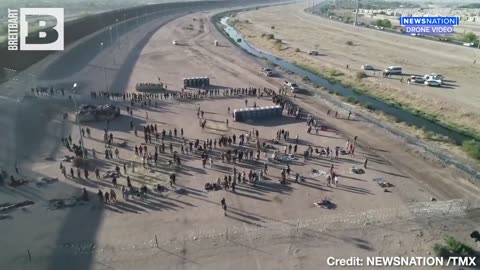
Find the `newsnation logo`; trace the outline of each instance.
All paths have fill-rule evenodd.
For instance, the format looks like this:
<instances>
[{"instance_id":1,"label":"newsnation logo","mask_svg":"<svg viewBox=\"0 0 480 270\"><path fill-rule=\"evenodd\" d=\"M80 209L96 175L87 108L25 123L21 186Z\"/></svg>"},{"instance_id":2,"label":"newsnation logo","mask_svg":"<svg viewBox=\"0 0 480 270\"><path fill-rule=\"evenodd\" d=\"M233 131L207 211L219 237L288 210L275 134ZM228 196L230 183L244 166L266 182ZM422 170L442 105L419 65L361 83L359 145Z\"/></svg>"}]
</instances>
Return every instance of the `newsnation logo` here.
<instances>
[{"instance_id":1,"label":"newsnation logo","mask_svg":"<svg viewBox=\"0 0 480 270\"><path fill-rule=\"evenodd\" d=\"M460 17L406 17L402 16L400 19L400 25L405 27L404 32L410 34L454 34L454 25L459 25L460 21Z\"/></svg>"},{"instance_id":2,"label":"newsnation logo","mask_svg":"<svg viewBox=\"0 0 480 270\"><path fill-rule=\"evenodd\" d=\"M13 51L21 50L24 51L57 51L64 50L64 8L30 8L10 9L9 7L7 18L8 19L7 38L8 50Z\"/></svg>"}]
</instances>

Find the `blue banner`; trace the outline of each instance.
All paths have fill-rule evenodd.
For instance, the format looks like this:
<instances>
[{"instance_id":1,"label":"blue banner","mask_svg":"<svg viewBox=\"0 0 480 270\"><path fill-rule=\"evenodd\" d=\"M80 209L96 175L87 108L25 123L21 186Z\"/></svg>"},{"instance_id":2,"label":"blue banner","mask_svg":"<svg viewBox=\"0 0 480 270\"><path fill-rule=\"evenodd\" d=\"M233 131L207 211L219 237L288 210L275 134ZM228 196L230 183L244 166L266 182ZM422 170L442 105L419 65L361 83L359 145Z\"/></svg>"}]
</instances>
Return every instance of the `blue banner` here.
<instances>
[{"instance_id":1,"label":"blue banner","mask_svg":"<svg viewBox=\"0 0 480 270\"><path fill-rule=\"evenodd\" d=\"M439 17L441 16L435 17L409 17L404 16L400 17L400 25L405 26L450 26L459 25L460 21L460 17Z\"/></svg>"}]
</instances>

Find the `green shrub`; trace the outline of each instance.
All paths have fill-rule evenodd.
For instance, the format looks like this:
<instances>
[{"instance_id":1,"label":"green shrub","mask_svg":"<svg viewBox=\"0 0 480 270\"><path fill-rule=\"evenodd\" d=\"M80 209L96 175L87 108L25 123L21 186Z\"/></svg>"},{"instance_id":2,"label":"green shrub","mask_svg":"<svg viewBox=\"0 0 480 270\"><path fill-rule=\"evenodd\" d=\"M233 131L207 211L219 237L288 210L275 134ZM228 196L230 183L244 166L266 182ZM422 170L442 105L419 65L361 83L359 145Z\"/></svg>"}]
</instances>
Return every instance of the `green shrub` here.
<instances>
[{"instance_id":1,"label":"green shrub","mask_svg":"<svg viewBox=\"0 0 480 270\"><path fill-rule=\"evenodd\" d=\"M353 46L354 45L353 41L350 40L346 42L346 45Z\"/></svg>"},{"instance_id":2,"label":"green shrub","mask_svg":"<svg viewBox=\"0 0 480 270\"><path fill-rule=\"evenodd\" d=\"M478 40L478 36L472 32L468 32L464 34L462 38L462 41L469 42L474 42Z\"/></svg>"},{"instance_id":3,"label":"green shrub","mask_svg":"<svg viewBox=\"0 0 480 270\"><path fill-rule=\"evenodd\" d=\"M270 40L275 38L274 35L275 34L268 34L266 35L267 39L269 39Z\"/></svg>"},{"instance_id":4,"label":"green shrub","mask_svg":"<svg viewBox=\"0 0 480 270\"><path fill-rule=\"evenodd\" d=\"M375 21L375 25L379 27L390 28L392 27L392 25L389 19L378 19Z\"/></svg>"},{"instance_id":5,"label":"green shrub","mask_svg":"<svg viewBox=\"0 0 480 270\"><path fill-rule=\"evenodd\" d=\"M327 92L330 94L334 94L334 92L330 90L330 91Z\"/></svg>"},{"instance_id":6,"label":"green shrub","mask_svg":"<svg viewBox=\"0 0 480 270\"><path fill-rule=\"evenodd\" d=\"M437 256L445 258L452 256L456 257L460 257L475 256L475 250L469 246L461 242L450 236L446 236L443 243L438 243L434 245L433 249Z\"/></svg>"},{"instance_id":7,"label":"green shrub","mask_svg":"<svg viewBox=\"0 0 480 270\"><path fill-rule=\"evenodd\" d=\"M362 71L358 71L360 72L356 72L355 76L357 80L360 80L367 77L366 73Z\"/></svg>"},{"instance_id":8,"label":"green shrub","mask_svg":"<svg viewBox=\"0 0 480 270\"><path fill-rule=\"evenodd\" d=\"M271 29L275 29L275 25L274 27L272 24Z\"/></svg>"},{"instance_id":9,"label":"green shrub","mask_svg":"<svg viewBox=\"0 0 480 270\"><path fill-rule=\"evenodd\" d=\"M299 53L297 52L300 52L300 49L298 48L296 48L295 51L295 52Z\"/></svg>"},{"instance_id":10,"label":"green shrub","mask_svg":"<svg viewBox=\"0 0 480 270\"><path fill-rule=\"evenodd\" d=\"M346 99L347 101L348 102L354 104L358 104L358 100L354 97L351 96Z\"/></svg>"},{"instance_id":11,"label":"green shrub","mask_svg":"<svg viewBox=\"0 0 480 270\"><path fill-rule=\"evenodd\" d=\"M475 140L467 140L469 141L464 141L462 145L462 149L471 157L475 159L480 160L480 142Z\"/></svg>"},{"instance_id":12,"label":"green shrub","mask_svg":"<svg viewBox=\"0 0 480 270\"><path fill-rule=\"evenodd\" d=\"M371 104L367 103L362 103L362 105L361 103L362 107L366 108L366 109L374 111L375 109Z\"/></svg>"},{"instance_id":13,"label":"green shrub","mask_svg":"<svg viewBox=\"0 0 480 270\"><path fill-rule=\"evenodd\" d=\"M345 74L341 72L334 69L330 69L328 72L329 76L331 77L335 77L344 75Z\"/></svg>"},{"instance_id":14,"label":"green shrub","mask_svg":"<svg viewBox=\"0 0 480 270\"><path fill-rule=\"evenodd\" d=\"M282 40L280 39L275 39L275 43L277 44L281 44L282 42Z\"/></svg>"}]
</instances>

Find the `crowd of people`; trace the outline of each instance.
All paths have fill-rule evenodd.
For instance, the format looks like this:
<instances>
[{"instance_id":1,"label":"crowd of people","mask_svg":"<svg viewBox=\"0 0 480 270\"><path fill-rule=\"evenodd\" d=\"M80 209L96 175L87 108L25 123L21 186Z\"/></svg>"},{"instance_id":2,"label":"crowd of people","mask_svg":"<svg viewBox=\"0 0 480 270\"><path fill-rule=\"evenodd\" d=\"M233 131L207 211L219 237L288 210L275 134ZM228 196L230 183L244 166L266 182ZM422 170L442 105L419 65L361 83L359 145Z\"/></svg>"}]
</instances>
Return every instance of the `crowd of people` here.
<instances>
[{"instance_id":1,"label":"crowd of people","mask_svg":"<svg viewBox=\"0 0 480 270\"><path fill-rule=\"evenodd\" d=\"M223 190L235 192L237 186L246 184L254 186L268 174L269 162L284 162L284 167L281 171L280 183L286 184L289 177L296 182L305 180L304 176L291 170L288 159L280 159L281 151L276 145L283 144L283 156L295 158L300 150L298 133L291 139L290 131L285 129L277 130L276 137L270 140L261 140L259 129L252 129L245 133L220 136L203 140L192 138L187 139L183 128L163 129L158 127L156 123L143 125L143 143L134 145L132 150L136 156L142 159L142 166L150 170L155 169L160 169L160 155L163 163L167 162L169 169L182 168L182 156L188 159L197 158L201 161L203 168L214 168L216 163L226 163L233 167L230 172L205 185L206 190ZM89 93L92 99L108 99L128 102L127 112L132 116L136 102L143 106L152 106L152 101L165 100L198 99L219 96L251 96L259 98L265 96L270 96L273 103L282 107L285 114L297 118L305 118L308 126L307 133L311 132L312 127L317 127L320 123L315 117L306 114L289 99L282 95L288 94L284 89L274 90L267 88L259 88L249 87L245 88L211 89L194 91L183 89L177 92L151 93L114 93L99 91ZM136 162L120 158L120 149L113 146L115 136L109 128L109 121L107 120L103 138L105 144L104 159L114 161L124 167L122 174L119 165L115 165L115 171L111 175L113 188L106 191L99 190L97 194L100 201L104 203L115 203L117 199L115 189L119 186L117 182L120 177L126 178L127 186L121 186L123 199L128 199L130 195L144 200L150 190L145 184L138 188L134 187L131 181L128 168L134 174ZM354 155L356 138L352 141L348 141L345 148L314 147L308 144L303 152L304 160L315 156L324 156L331 159L336 158L341 154L346 155ZM78 157L98 159L95 148L87 149L81 140L77 143L72 141L72 136L62 138L62 144ZM59 168L64 177L74 179L90 179L90 171L86 168L82 169L73 166L68 170L62 161ZM32 94L45 95L65 94L63 89L45 88L32 88ZM327 185L338 183L338 176L333 170L333 164L327 178ZM205 128L206 120L199 104L196 111L200 127ZM237 167L241 167L241 163L246 162L259 167L258 171L254 169L240 171ZM80 129L84 138L92 138L91 130L87 127ZM94 172L96 180L106 180L105 176L101 176L100 169L95 167ZM151 189L161 193L169 189L159 184ZM175 173L170 173L170 186L174 188L177 177ZM139 136L140 131L130 122L130 130L134 132L135 136ZM244 105L256 107L256 101L249 105L247 98ZM273 159L268 158L268 152L273 152ZM1 176L3 181L7 172L2 172ZM223 198L222 203L226 212L226 204ZM85 199L89 194L82 194ZM231 113L230 106L226 112ZM363 168L367 167L366 159ZM149 120L147 112L145 119ZM228 118L226 124L228 128ZM261 157L263 152L263 161Z\"/></svg>"}]
</instances>

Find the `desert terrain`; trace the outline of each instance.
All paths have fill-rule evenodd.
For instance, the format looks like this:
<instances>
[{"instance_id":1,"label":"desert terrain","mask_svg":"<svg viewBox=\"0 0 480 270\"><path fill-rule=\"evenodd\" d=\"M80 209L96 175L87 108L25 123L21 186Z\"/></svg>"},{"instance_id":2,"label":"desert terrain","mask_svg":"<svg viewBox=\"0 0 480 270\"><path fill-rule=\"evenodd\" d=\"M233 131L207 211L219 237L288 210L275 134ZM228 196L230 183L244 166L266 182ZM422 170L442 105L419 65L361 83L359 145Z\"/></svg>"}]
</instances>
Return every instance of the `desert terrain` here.
<instances>
[{"instance_id":1,"label":"desert terrain","mask_svg":"<svg viewBox=\"0 0 480 270\"><path fill-rule=\"evenodd\" d=\"M327 130L308 133L306 121L289 116L250 122L234 122L228 111L249 106L272 106L272 98L241 95L223 96L225 88L267 88L278 91L283 81L282 77L268 78L261 75L259 62L238 49L219 33L209 20L217 11L187 14L175 14L157 19L123 35L115 44L97 51L97 43L109 36L101 33L86 40L92 49L83 54L85 65L72 65L57 55L49 58L18 77L20 81L2 85L1 127L8 131L2 139L1 160L3 168L18 178L29 179L29 183L16 187L0 186L0 203L14 203L29 199L36 204L1 213L0 228L3 232L0 265L2 269L321 269L327 269L326 257L373 256L430 256L433 245L449 234L470 244L468 234L479 226L478 211L474 210L479 187L462 178L449 168L441 167L405 150L403 143L395 140L378 127L340 112L339 117L327 116L329 105L306 94L284 97L314 116ZM172 170L168 164L172 157L170 150L160 154L158 165L148 169L142 166L142 158L134 153L134 147L143 143L143 125L157 125L159 130L183 129L187 141L212 139L248 133L252 129L259 130L259 141L270 143L280 128L290 132L290 139L274 146L281 150L298 139L299 154L308 147L343 147L357 135L355 154L331 159L324 156L315 156L304 161L300 154L289 165L292 171L305 176L305 181L278 183L286 163L269 161L262 153L260 159L233 163L221 162L220 153L229 149L243 149L237 144L208 150L214 165L202 166L199 154L182 154L180 137L167 138L164 144L171 144L182 160L182 165ZM123 113L107 125L115 143L126 142L124 147L117 146L120 156L105 160L103 135L106 125L105 121L82 124L91 130L91 136L84 138L91 162L90 177L64 176L59 169L61 158L72 154L61 143L61 138L71 136L76 143L81 137L75 122L69 88L75 81L79 84L81 93L75 95L79 103L110 104L119 105ZM154 99L151 105L143 106L119 99L91 100L89 92L109 90L116 93L135 93L135 85L140 82L164 82L170 91L181 91L184 77L208 76L221 95L192 100ZM261 170L266 162L269 166L268 175L256 184L238 183L236 191L205 191L204 185L233 172L234 167L239 171ZM118 186L127 186L126 176L130 177L135 188L145 184L150 189L145 199L122 199L120 187L114 187L110 179L96 179L92 168L99 168L102 174L118 165L121 169ZM28 86L41 85L67 88L66 97L30 95L23 81L30 72L39 76L28 81ZM88 190L90 201L76 203L70 207L51 207L52 199L70 199L80 196L83 187ZM325 176L313 177L310 170L328 171L332 164L339 177L338 186L327 186ZM116 190L118 202L99 202L96 192ZM335 209L324 209L312 203L326 198L335 203ZM351 168L363 166L366 157L369 161L364 174L351 174ZM37 184L37 179L44 176L59 178L55 183ZM199 127L198 107L205 112L206 129ZM375 182L376 177L393 184L386 191ZM150 191L158 184L166 186L168 191L160 193ZM177 174L176 184L170 188L168 181L173 170ZM229 208L225 216L220 203L224 197ZM74 57L75 47L64 52L63 57ZM154 140L147 145L150 152L161 143ZM69 162L62 162L68 171L73 165ZM131 117L126 111L127 105L134 110ZM139 136L128 126L131 120ZM252 143L242 148L255 149ZM97 158L90 158L96 148Z\"/></svg>"},{"instance_id":2,"label":"desert terrain","mask_svg":"<svg viewBox=\"0 0 480 270\"><path fill-rule=\"evenodd\" d=\"M431 115L436 115L439 122L469 130L473 133L480 131L480 118L478 113L480 104L480 96L477 91L479 64L473 64L480 56L478 50L378 31L372 29L360 28L304 13L305 4L298 4L273 7L240 13L236 18L236 26L249 42L256 47L284 59L327 74L337 73L335 78L347 84L357 86L371 94L393 103L402 104L406 107L423 111ZM415 84L410 85L405 82L409 75L422 75L433 72L444 75L446 79L444 87L438 88ZM381 73L384 68L394 65L402 66L405 75L383 78ZM378 71L366 71L367 77L359 81L356 76L364 64L373 65ZM311 49L319 52L318 56L307 55ZM275 38L270 40L261 34L273 34ZM275 39L281 39L282 45L275 44ZM347 41L352 41L354 45L348 45ZM278 14L288 14L288 16L278 16ZM399 80L403 77L403 83ZM300 51L296 52L297 47Z\"/></svg>"}]
</instances>

